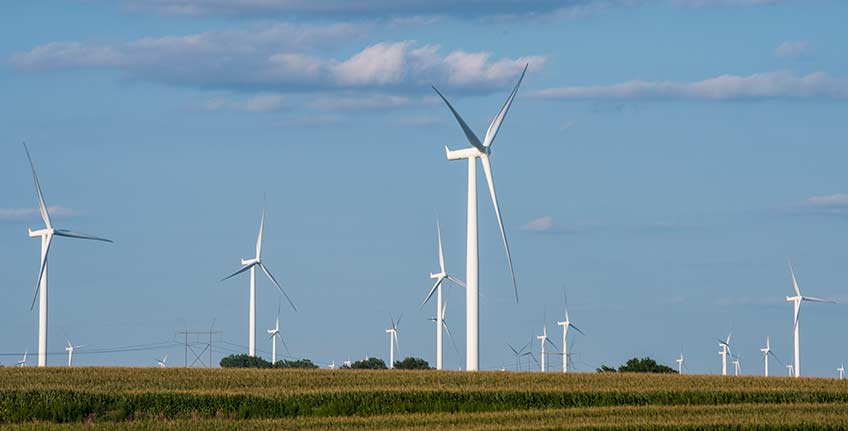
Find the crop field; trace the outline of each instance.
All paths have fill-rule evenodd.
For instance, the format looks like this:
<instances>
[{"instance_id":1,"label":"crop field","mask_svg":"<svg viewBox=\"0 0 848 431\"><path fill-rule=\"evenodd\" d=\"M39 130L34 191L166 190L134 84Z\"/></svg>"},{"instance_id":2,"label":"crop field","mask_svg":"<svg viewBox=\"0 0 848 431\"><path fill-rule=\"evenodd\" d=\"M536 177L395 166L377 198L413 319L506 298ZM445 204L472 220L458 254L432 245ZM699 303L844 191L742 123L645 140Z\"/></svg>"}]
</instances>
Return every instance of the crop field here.
<instances>
[{"instance_id":1,"label":"crop field","mask_svg":"<svg viewBox=\"0 0 848 431\"><path fill-rule=\"evenodd\" d=\"M161 429L184 430L223 429L247 430L272 429L335 430L460 429L660 429L679 430L702 429L719 430L848 429L848 381L817 379L620 374L553 374L498 372L473 373L422 371L286 370L78 368L1 368L0 373L0 428L14 430L59 429Z\"/></svg>"}]
</instances>

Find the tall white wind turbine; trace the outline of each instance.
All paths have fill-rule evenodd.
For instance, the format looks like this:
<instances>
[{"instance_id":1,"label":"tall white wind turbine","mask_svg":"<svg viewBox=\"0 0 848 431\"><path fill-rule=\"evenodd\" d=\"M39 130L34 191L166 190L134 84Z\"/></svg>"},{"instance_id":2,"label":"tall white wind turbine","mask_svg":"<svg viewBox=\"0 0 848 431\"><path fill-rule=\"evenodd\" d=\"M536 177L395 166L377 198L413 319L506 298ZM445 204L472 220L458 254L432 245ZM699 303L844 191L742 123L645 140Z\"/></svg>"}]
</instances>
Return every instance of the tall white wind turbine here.
<instances>
[{"instance_id":1,"label":"tall white wind turbine","mask_svg":"<svg viewBox=\"0 0 848 431\"><path fill-rule=\"evenodd\" d=\"M396 322L392 316L390 316L391 322L391 328L385 330L386 333L389 334L390 348L389 364L388 366L389 370L394 368L394 361L395 349L399 350L398 335L398 326L402 317L402 313Z\"/></svg>"},{"instance_id":2,"label":"tall white wind turbine","mask_svg":"<svg viewBox=\"0 0 848 431\"><path fill-rule=\"evenodd\" d=\"M551 341L547 335L546 324L543 327L543 334L536 337L540 341L541 347L540 367L543 374L546 370L546 343L550 344L552 347L557 348L555 344Z\"/></svg>"},{"instance_id":3,"label":"tall white wind turbine","mask_svg":"<svg viewBox=\"0 0 848 431\"><path fill-rule=\"evenodd\" d=\"M579 333L585 336L585 333L575 326L570 322L569 316L567 308L567 299L566 294L563 288L564 312L564 321L558 321L557 324L563 328L563 332L562 341L563 345L562 360L563 373L567 373L568 370L567 365L568 361L567 342L567 336L569 328L573 328Z\"/></svg>"},{"instance_id":4,"label":"tall white wind turbine","mask_svg":"<svg viewBox=\"0 0 848 431\"><path fill-rule=\"evenodd\" d=\"M255 257L247 260L241 259L242 268L241 268L220 281L224 281L246 271L250 270L250 290L249 313L249 356L255 356L255 289L255 272L257 267L263 271L268 278L278 289L296 312L296 308L291 300L261 259L261 255L264 225L264 207L261 212L260 226L256 244L256 252Z\"/></svg>"},{"instance_id":5,"label":"tall white wind turbine","mask_svg":"<svg viewBox=\"0 0 848 431\"><path fill-rule=\"evenodd\" d=\"M839 374L839 380L843 380L845 376L845 372L844 363L841 364L841 365L837 370Z\"/></svg>"},{"instance_id":6,"label":"tall white wind turbine","mask_svg":"<svg viewBox=\"0 0 848 431\"><path fill-rule=\"evenodd\" d=\"M430 300L435 292L437 296L437 316L435 317L436 327L436 339L437 351L436 358L437 370L442 370L443 358L443 342L442 337L444 321L443 309L444 311L442 288L445 280L447 280L464 287L465 283L446 272L442 242L440 231L440 225L437 220L437 230L438 258L440 269L439 273L430 273L430 278L437 280L422 303L420 309Z\"/></svg>"},{"instance_id":7,"label":"tall white wind turbine","mask_svg":"<svg viewBox=\"0 0 848 431\"><path fill-rule=\"evenodd\" d=\"M76 349L84 347L84 345L73 345L67 337L64 338L66 338L67 346L65 349L68 353L68 367L72 367L72 357L73 353Z\"/></svg>"},{"instance_id":8,"label":"tall white wind turbine","mask_svg":"<svg viewBox=\"0 0 848 431\"><path fill-rule=\"evenodd\" d=\"M472 147L453 151L446 148L447 160L468 160L468 170L467 236L466 277L466 320L466 370L476 372L479 368L479 319L478 248L476 159L480 159L483 167L498 223L510 270L516 299L518 302L518 291L511 256L497 199L489 157L491 153L491 146L512 103L527 69L527 65L506 102L492 121L482 142L437 88L433 87L436 92L448 106Z\"/></svg>"},{"instance_id":9,"label":"tall white wind turbine","mask_svg":"<svg viewBox=\"0 0 848 431\"><path fill-rule=\"evenodd\" d=\"M724 341L718 339L719 346L722 350L719 351L719 355L721 356L722 360L722 375L725 376L727 375L727 358L728 354L732 354L729 343L731 338L732 332L731 332Z\"/></svg>"},{"instance_id":10,"label":"tall white wind turbine","mask_svg":"<svg viewBox=\"0 0 848 431\"><path fill-rule=\"evenodd\" d=\"M770 348L770 339L767 335L767 341L765 347L760 349L763 353L764 361L764 376L767 377L769 376L769 356L772 356L780 362L780 359L776 355Z\"/></svg>"},{"instance_id":11,"label":"tall white wind turbine","mask_svg":"<svg viewBox=\"0 0 848 431\"><path fill-rule=\"evenodd\" d=\"M46 367L48 297L47 282L47 267L48 255L54 236L101 241L112 243L112 240L63 229L55 229L51 221L47 205L46 205L34 165L26 144L24 144L25 151L30 164L36 189L40 213L45 225L44 229L34 231L28 228L29 237L39 237L41 241L41 250L40 267L36 285L36 290L31 307L33 310L36 299L40 298L39 305L39 333L38 356L38 367Z\"/></svg>"},{"instance_id":12,"label":"tall white wind turbine","mask_svg":"<svg viewBox=\"0 0 848 431\"><path fill-rule=\"evenodd\" d=\"M681 352L679 357L676 361L678 365L678 374L681 375L682 375L683 365L684 360L683 353L684 352Z\"/></svg>"},{"instance_id":13,"label":"tall white wind turbine","mask_svg":"<svg viewBox=\"0 0 848 431\"><path fill-rule=\"evenodd\" d=\"M276 364L277 360L276 359L276 342L278 337L282 343L283 341L279 327L279 318L280 308L278 303L278 309L275 323L275 327L272 329L268 329L267 332L272 340L272 364Z\"/></svg>"},{"instance_id":14,"label":"tall white wind turbine","mask_svg":"<svg viewBox=\"0 0 848 431\"><path fill-rule=\"evenodd\" d=\"M787 296L785 300L794 304L794 361L793 368L795 377L800 377L801 373L800 364L799 322L799 316L800 306L802 301L832 303L836 303L834 301L817 297L807 296L802 296L790 260L789 265L795 296Z\"/></svg>"}]
</instances>

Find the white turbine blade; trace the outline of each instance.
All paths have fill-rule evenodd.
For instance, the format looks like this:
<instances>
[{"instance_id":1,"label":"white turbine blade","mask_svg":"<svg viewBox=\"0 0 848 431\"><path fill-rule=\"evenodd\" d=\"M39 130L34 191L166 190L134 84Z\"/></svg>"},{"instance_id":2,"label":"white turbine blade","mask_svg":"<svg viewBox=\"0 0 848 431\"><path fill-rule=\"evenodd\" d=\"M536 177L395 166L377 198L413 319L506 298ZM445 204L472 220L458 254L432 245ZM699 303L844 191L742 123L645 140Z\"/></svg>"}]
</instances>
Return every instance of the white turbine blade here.
<instances>
[{"instance_id":1,"label":"white turbine blade","mask_svg":"<svg viewBox=\"0 0 848 431\"><path fill-rule=\"evenodd\" d=\"M796 293L797 296L801 296L801 295L794 271L794 270L792 266L791 259L789 262L789 266L794 289Z\"/></svg>"},{"instance_id":2,"label":"white turbine blade","mask_svg":"<svg viewBox=\"0 0 848 431\"><path fill-rule=\"evenodd\" d=\"M438 255L440 270L441 273L445 273L445 266L444 259L442 242L440 230L440 225L437 219L437 227L438 249Z\"/></svg>"},{"instance_id":3,"label":"white turbine blade","mask_svg":"<svg viewBox=\"0 0 848 431\"><path fill-rule=\"evenodd\" d=\"M470 128L460 115L436 87L432 87L434 90L442 99L447 105L453 114L460 125L468 140L471 144L481 152L485 152L485 148L481 143L479 139Z\"/></svg>"},{"instance_id":4,"label":"white turbine blade","mask_svg":"<svg viewBox=\"0 0 848 431\"><path fill-rule=\"evenodd\" d=\"M466 286L465 282L454 277L450 275L448 275L447 278L452 282L462 287L466 287Z\"/></svg>"},{"instance_id":5,"label":"white turbine blade","mask_svg":"<svg viewBox=\"0 0 848 431\"><path fill-rule=\"evenodd\" d=\"M68 338L69 337L65 337L68 347L73 347L72 344Z\"/></svg>"},{"instance_id":6,"label":"white turbine blade","mask_svg":"<svg viewBox=\"0 0 848 431\"><path fill-rule=\"evenodd\" d=\"M807 296L803 296L802 299L808 301L815 302L834 303L838 303L834 300L816 297Z\"/></svg>"},{"instance_id":7,"label":"white turbine blade","mask_svg":"<svg viewBox=\"0 0 848 431\"><path fill-rule=\"evenodd\" d=\"M402 312L399 316L399 318L397 320L394 324L394 328L397 332L397 329L401 320L403 316Z\"/></svg>"},{"instance_id":8,"label":"white turbine blade","mask_svg":"<svg viewBox=\"0 0 848 431\"><path fill-rule=\"evenodd\" d=\"M53 233L57 236L68 237L73 238L93 240L111 243L115 242L114 241L104 238L88 234L76 232L64 229L56 229Z\"/></svg>"},{"instance_id":9,"label":"white turbine blade","mask_svg":"<svg viewBox=\"0 0 848 431\"><path fill-rule=\"evenodd\" d=\"M395 344L395 347L399 354L400 350L399 347L399 343L398 339L397 330L396 330L392 332L393 339Z\"/></svg>"},{"instance_id":10,"label":"white turbine blade","mask_svg":"<svg viewBox=\"0 0 848 431\"><path fill-rule=\"evenodd\" d=\"M228 276L222 279L221 280L221 281L225 281L237 275L246 271L255 265L255 262L254 264L246 265L241 268Z\"/></svg>"},{"instance_id":11,"label":"white turbine blade","mask_svg":"<svg viewBox=\"0 0 848 431\"><path fill-rule=\"evenodd\" d=\"M483 146L488 148L492 144L510 107L528 68L529 64L526 64L519 79L507 100L498 113L493 119L488 129L484 139Z\"/></svg>"},{"instance_id":12,"label":"white turbine blade","mask_svg":"<svg viewBox=\"0 0 848 431\"><path fill-rule=\"evenodd\" d=\"M258 265L284 296L292 307L294 311L297 311L295 306L289 297L275 278L263 263L259 262Z\"/></svg>"},{"instance_id":13,"label":"white turbine blade","mask_svg":"<svg viewBox=\"0 0 848 431\"><path fill-rule=\"evenodd\" d=\"M278 332L277 336L278 336L283 347L285 352L289 353L290 352L288 346L287 348L287 344L282 336Z\"/></svg>"},{"instance_id":14,"label":"white turbine blade","mask_svg":"<svg viewBox=\"0 0 848 431\"><path fill-rule=\"evenodd\" d=\"M461 354L453 337L446 322L444 320L443 323L443 327L450 340L454 350L457 355L457 356L461 356Z\"/></svg>"},{"instance_id":15,"label":"white turbine blade","mask_svg":"<svg viewBox=\"0 0 848 431\"><path fill-rule=\"evenodd\" d=\"M517 284L510 252L508 242L505 234L503 222L500 212L494 185L492 172L488 156L482 155L481 159L489 189L496 215L500 231L507 256L509 267L511 273L516 301L518 303L518 295Z\"/></svg>"},{"instance_id":16,"label":"white turbine blade","mask_svg":"<svg viewBox=\"0 0 848 431\"><path fill-rule=\"evenodd\" d=\"M439 277L436 282L431 289L419 308L419 310L427 303L436 291L445 278L446 277Z\"/></svg>"},{"instance_id":17,"label":"white turbine blade","mask_svg":"<svg viewBox=\"0 0 848 431\"><path fill-rule=\"evenodd\" d=\"M574 325L570 323L569 322L569 326L581 334L585 336L586 334L581 330Z\"/></svg>"},{"instance_id":18,"label":"white turbine blade","mask_svg":"<svg viewBox=\"0 0 848 431\"><path fill-rule=\"evenodd\" d=\"M256 258L259 259L261 255L262 241L263 237L265 212L264 207L261 212L261 218L259 232L257 239L256 248Z\"/></svg>"},{"instance_id":19,"label":"white turbine blade","mask_svg":"<svg viewBox=\"0 0 848 431\"><path fill-rule=\"evenodd\" d=\"M39 273L37 280L35 292L33 300L31 306L30 310L33 310L36 300L38 297L40 289L40 283L43 277L46 266L47 260L52 242L53 235L48 235L46 242L44 255L42 256Z\"/></svg>"},{"instance_id":20,"label":"white turbine blade","mask_svg":"<svg viewBox=\"0 0 848 431\"><path fill-rule=\"evenodd\" d=\"M442 318L443 322L444 322L446 314L447 300L445 300L442 305Z\"/></svg>"},{"instance_id":21,"label":"white turbine blade","mask_svg":"<svg viewBox=\"0 0 848 431\"><path fill-rule=\"evenodd\" d=\"M800 310L800 301L796 301L794 304L794 327L793 325L794 330L797 330Z\"/></svg>"},{"instance_id":22,"label":"white turbine blade","mask_svg":"<svg viewBox=\"0 0 848 431\"><path fill-rule=\"evenodd\" d=\"M36 172L34 165L27 147L25 143L24 144L25 151L30 164L37 193L38 200L39 204L39 208L41 215L47 229L52 228L52 225L47 208Z\"/></svg>"}]
</instances>

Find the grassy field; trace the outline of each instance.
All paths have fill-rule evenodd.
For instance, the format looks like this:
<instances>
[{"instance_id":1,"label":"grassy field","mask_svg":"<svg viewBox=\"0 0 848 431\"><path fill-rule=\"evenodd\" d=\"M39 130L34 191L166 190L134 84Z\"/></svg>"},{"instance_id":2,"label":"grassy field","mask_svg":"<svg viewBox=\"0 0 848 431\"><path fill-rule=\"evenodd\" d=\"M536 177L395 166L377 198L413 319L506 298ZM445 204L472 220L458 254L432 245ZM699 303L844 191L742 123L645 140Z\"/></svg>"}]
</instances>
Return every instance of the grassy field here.
<instances>
[{"instance_id":1,"label":"grassy field","mask_svg":"<svg viewBox=\"0 0 848 431\"><path fill-rule=\"evenodd\" d=\"M248 430L259 429L514 429L759 429L848 429L848 380L659 375L555 374L490 372L338 371L75 368L35 369L5 368L0 369L0 427L6 429L171 429L175 430L226 429Z\"/></svg>"}]
</instances>

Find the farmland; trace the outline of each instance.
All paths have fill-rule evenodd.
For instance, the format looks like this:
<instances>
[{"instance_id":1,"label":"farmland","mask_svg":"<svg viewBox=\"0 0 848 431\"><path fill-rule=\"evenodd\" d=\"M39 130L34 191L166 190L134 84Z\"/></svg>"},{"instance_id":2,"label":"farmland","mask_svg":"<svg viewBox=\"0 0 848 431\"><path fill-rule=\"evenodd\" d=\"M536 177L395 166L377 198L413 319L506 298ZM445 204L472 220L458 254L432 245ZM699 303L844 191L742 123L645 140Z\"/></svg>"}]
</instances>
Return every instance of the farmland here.
<instances>
[{"instance_id":1,"label":"farmland","mask_svg":"<svg viewBox=\"0 0 848 431\"><path fill-rule=\"evenodd\" d=\"M369 429L605 429L843 429L848 426L848 385L845 380L661 375L552 374L491 372L473 373L422 371L230 370L96 368L50 368L46 369L0 368L0 425L9 429Z\"/></svg>"}]
</instances>

